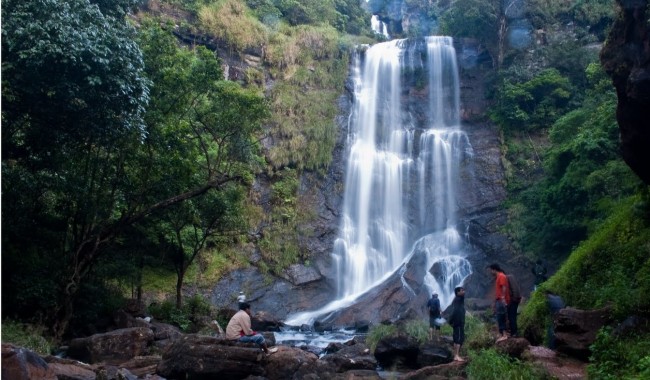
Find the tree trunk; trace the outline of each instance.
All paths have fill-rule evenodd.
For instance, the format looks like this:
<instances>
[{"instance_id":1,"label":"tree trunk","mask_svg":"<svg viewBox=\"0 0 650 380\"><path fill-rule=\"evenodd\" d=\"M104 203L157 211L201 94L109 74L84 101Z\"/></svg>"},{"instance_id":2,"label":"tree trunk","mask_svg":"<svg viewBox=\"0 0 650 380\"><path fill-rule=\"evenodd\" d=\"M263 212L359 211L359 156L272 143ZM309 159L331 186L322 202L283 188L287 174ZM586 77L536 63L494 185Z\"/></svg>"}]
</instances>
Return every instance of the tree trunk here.
<instances>
[{"instance_id":1,"label":"tree trunk","mask_svg":"<svg viewBox=\"0 0 650 380\"><path fill-rule=\"evenodd\" d=\"M182 307L182 288L184 280L184 276L186 271L186 269L182 269L178 271L176 287L176 306L179 311Z\"/></svg>"}]
</instances>

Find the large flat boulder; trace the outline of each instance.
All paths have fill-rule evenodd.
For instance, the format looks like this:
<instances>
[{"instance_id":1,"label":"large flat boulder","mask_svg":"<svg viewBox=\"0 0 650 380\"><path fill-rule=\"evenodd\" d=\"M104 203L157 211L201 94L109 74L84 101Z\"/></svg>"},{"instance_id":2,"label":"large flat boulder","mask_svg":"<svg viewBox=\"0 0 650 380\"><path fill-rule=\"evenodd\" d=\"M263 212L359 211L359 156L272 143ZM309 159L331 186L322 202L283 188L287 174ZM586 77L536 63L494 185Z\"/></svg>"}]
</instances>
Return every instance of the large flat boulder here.
<instances>
[{"instance_id":1,"label":"large flat boulder","mask_svg":"<svg viewBox=\"0 0 650 380\"><path fill-rule=\"evenodd\" d=\"M261 376L265 374L265 356L261 349L254 344L238 343L219 338L204 335L190 334L175 340L162 356L162 360L158 365L156 373L166 378L204 378L243 379L250 376Z\"/></svg>"},{"instance_id":2,"label":"large flat boulder","mask_svg":"<svg viewBox=\"0 0 650 380\"><path fill-rule=\"evenodd\" d=\"M101 362L113 364L117 364L128 360L137 356L147 355L150 346L154 340L154 333L150 328L144 327L136 327L130 328L120 329L105 333L92 335L88 337L73 339L70 343L67 356L88 363L96 363Z\"/></svg>"}]
</instances>

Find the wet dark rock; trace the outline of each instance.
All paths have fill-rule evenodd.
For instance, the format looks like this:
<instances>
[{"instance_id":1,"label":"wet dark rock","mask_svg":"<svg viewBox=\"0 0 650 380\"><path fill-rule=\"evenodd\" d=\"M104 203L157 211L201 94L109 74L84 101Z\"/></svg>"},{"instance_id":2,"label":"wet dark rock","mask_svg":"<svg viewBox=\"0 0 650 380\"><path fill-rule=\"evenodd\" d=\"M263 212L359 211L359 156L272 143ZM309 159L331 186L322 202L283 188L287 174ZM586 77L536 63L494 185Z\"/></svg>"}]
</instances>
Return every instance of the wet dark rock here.
<instances>
[{"instance_id":1,"label":"wet dark rock","mask_svg":"<svg viewBox=\"0 0 650 380\"><path fill-rule=\"evenodd\" d=\"M404 335L388 336L380 340L377 344L374 355L377 360L379 365L384 368L411 369L419 368L417 364L419 352L419 344L414 338Z\"/></svg>"},{"instance_id":2,"label":"wet dark rock","mask_svg":"<svg viewBox=\"0 0 650 380\"><path fill-rule=\"evenodd\" d=\"M616 19L601 53L601 62L605 70L612 78L618 96L617 117L620 132L621 152L624 160L646 184L650 184L650 152L647 148L650 144L650 125L648 121L648 109L650 109L650 47L650 26L648 22L648 0L616 0L620 7L620 16Z\"/></svg>"},{"instance_id":3,"label":"wet dark rock","mask_svg":"<svg viewBox=\"0 0 650 380\"><path fill-rule=\"evenodd\" d=\"M606 308L594 310L583 310L567 307L559 311L555 317L554 322L555 342L557 351L587 362L591 354L590 346L595 342L598 332L603 326L611 322L611 311Z\"/></svg>"},{"instance_id":4,"label":"wet dark rock","mask_svg":"<svg viewBox=\"0 0 650 380\"><path fill-rule=\"evenodd\" d=\"M437 343L430 342L422 345L418 354L417 362L420 367L434 366L451 362L453 358L453 355L448 345L445 345Z\"/></svg>"},{"instance_id":5,"label":"wet dark rock","mask_svg":"<svg viewBox=\"0 0 650 380\"><path fill-rule=\"evenodd\" d=\"M253 330L258 331L279 331L283 325L283 323L275 317L264 311L259 312L254 314L251 319L251 326Z\"/></svg>"},{"instance_id":6,"label":"wet dark rock","mask_svg":"<svg viewBox=\"0 0 650 380\"><path fill-rule=\"evenodd\" d=\"M642 316L630 316L622 322L613 330L612 334L615 336L630 336L636 334L642 334L650 331L650 318Z\"/></svg>"},{"instance_id":7,"label":"wet dark rock","mask_svg":"<svg viewBox=\"0 0 650 380\"><path fill-rule=\"evenodd\" d=\"M324 361L330 363L334 366L336 372L346 372L352 370L374 370L377 366L377 361L366 344L358 343L359 344L344 345L338 350L336 352L325 355L322 359Z\"/></svg>"}]
</instances>

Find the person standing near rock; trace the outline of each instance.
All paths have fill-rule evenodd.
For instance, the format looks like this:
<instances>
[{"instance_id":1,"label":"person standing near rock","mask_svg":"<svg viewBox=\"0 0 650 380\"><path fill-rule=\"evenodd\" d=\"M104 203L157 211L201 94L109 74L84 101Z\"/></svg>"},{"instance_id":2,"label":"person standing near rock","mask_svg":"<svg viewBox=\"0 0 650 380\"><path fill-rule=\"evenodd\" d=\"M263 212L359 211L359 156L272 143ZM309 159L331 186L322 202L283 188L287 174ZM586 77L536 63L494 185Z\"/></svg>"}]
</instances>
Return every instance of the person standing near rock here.
<instances>
[{"instance_id":1,"label":"person standing near rock","mask_svg":"<svg viewBox=\"0 0 650 380\"><path fill-rule=\"evenodd\" d=\"M454 361L464 362L465 360L460 355L460 350L464 342L465 338L464 328L465 324L465 308L464 304L465 288L459 286L454 289L455 297L451 305L451 311L448 320L453 329L454 357Z\"/></svg>"},{"instance_id":2,"label":"person standing near rock","mask_svg":"<svg viewBox=\"0 0 650 380\"><path fill-rule=\"evenodd\" d=\"M558 295L547 289L544 292L550 312L551 320L547 328L547 333L548 347L551 349L555 349L555 341L554 324L554 320L558 312L566 306L562 298Z\"/></svg>"},{"instance_id":3,"label":"person standing near rock","mask_svg":"<svg viewBox=\"0 0 650 380\"><path fill-rule=\"evenodd\" d=\"M440 330L439 319L441 316L441 312L440 301L436 292L432 292L432 297L428 300L427 305L429 312L429 340L433 340L434 330L436 337L439 336Z\"/></svg>"},{"instance_id":4,"label":"person standing near rock","mask_svg":"<svg viewBox=\"0 0 650 380\"><path fill-rule=\"evenodd\" d=\"M547 269L543 264L542 260L538 259L532 269L532 273L535 275L535 279L534 286L533 290L536 290L538 286L542 283L547 280Z\"/></svg>"},{"instance_id":5,"label":"person standing near rock","mask_svg":"<svg viewBox=\"0 0 650 380\"><path fill-rule=\"evenodd\" d=\"M508 326L510 330L510 337L518 337L518 328L517 324L518 312L518 308L522 299L520 287L517 278L512 274L507 274L508 284L509 289L510 301L507 306L507 312Z\"/></svg>"},{"instance_id":6,"label":"person standing near rock","mask_svg":"<svg viewBox=\"0 0 650 380\"><path fill-rule=\"evenodd\" d=\"M257 333L251 329L251 308L250 304L244 302L239 305L240 310L231 318L226 328L226 339L239 341L245 343L257 343L267 355L268 355L277 351L277 347L269 349L265 340L261 334Z\"/></svg>"},{"instance_id":7,"label":"person standing near rock","mask_svg":"<svg viewBox=\"0 0 650 380\"><path fill-rule=\"evenodd\" d=\"M243 291L240 291L238 297L237 296L238 305L240 306L244 303L246 302L246 297Z\"/></svg>"},{"instance_id":8,"label":"person standing near rock","mask_svg":"<svg viewBox=\"0 0 650 380\"><path fill-rule=\"evenodd\" d=\"M506 333L506 316L507 306L510 302L510 294L508 280L504 272L498 264L494 263L488 267L491 273L495 278L495 296L494 311L496 315L499 333L499 337L496 342L500 342L507 339L508 337Z\"/></svg>"}]
</instances>

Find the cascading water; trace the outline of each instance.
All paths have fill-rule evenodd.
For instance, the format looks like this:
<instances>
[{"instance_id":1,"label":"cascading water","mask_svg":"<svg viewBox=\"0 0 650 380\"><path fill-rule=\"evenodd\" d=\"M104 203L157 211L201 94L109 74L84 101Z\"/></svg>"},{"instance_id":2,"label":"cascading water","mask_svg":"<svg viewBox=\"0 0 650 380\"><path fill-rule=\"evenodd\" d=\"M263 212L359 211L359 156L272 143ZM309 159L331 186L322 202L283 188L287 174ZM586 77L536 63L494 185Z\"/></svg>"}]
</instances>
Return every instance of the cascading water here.
<instances>
[{"instance_id":1,"label":"cascading water","mask_svg":"<svg viewBox=\"0 0 650 380\"><path fill-rule=\"evenodd\" d=\"M384 36L386 39L390 39L390 35L388 33L387 29L387 25L382 21L381 21L377 15L373 15L371 19L371 28L376 34L380 34Z\"/></svg>"},{"instance_id":2,"label":"cascading water","mask_svg":"<svg viewBox=\"0 0 650 380\"><path fill-rule=\"evenodd\" d=\"M312 323L316 317L352 304L360 296L400 269L415 252L425 252L428 271L422 282L429 292L438 291L443 307L451 303L454 286L460 285L472 271L463 251L463 241L456 229L457 192L460 163L472 155L471 146L465 133L459 127L459 83L455 51L450 37L427 37L425 54L419 45L402 39L373 45L366 50L362 66L353 67L355 90L355 106L350 119L349 154L340 234L334 245L333 257L337 267L338 299L321 309L292 316L285 322L289 325ZM425 114L421 115L407 106L408 93L403 86L408 79L408 86L428 87L428 101Z\"/></svg>"}]
</instances>

